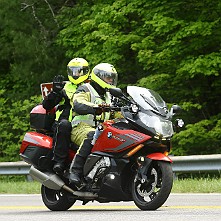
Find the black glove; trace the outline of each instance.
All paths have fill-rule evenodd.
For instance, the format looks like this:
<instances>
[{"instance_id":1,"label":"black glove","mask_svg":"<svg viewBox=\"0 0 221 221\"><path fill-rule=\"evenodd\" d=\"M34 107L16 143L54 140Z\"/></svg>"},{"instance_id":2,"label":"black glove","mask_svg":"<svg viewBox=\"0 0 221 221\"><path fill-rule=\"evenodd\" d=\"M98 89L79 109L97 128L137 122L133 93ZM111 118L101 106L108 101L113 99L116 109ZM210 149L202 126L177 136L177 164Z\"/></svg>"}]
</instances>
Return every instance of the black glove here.
<instances>
[{"instance_id":1,"label":"black glove","mask_svg":"<svg viewBox=\"0 0 221 221\"><path fill-rule=\"evenodd\" d=\"M97 107L93 109L95 109L95 115L101 115L103 111L101 107Z\"/></svg>"},{"instance_id":2,"label":"black glove","mask_svg":"<svg viewBox=\"0 0 221 221\"><path fill-rule=\"evenodd\" d=\"M53 91L57 93L60 93L64 87L65 83L63 80L64 80L64 76L60 75L58 75L54 77L53 82Z\"/></svg>"}]
</instances>

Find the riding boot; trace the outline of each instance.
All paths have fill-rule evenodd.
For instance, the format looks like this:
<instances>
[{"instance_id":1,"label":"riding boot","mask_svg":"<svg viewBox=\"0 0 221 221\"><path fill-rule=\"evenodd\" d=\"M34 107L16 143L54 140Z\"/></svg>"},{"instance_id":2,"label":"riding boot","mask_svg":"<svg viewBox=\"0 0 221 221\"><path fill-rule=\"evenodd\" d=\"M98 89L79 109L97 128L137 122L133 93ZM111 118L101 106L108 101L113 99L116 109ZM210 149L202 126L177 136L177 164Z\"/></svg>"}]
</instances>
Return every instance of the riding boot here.
<instances>
[{"instance_id":1,"label":"riding boot","mask_svg":"<svg viewBox=\"0 0 221 221\"><path fill-rule=\"evenodd\" d=\"M76 154L72 162L70 170L70 174L69 179L70 183L72 183L76 185L79 185L81 183L81 179L83 174L83 168L85 161L85 159L81 156L78 154Z\"/></svg>"},{"instance_id":2,"label":"riding boot","mask_svg":"<svg viewBox=\"0 0 221 221\"><path fill-rule=\"evenodd\" d=\"M83 173L83 169L85 162L87 158L90 153L93 146L91 143L91 136L90 138L89 135L91 134L89 134L87 139L85 139L83 143L79 149L77 154L75 156L72 162L70 170L70 175L69 179L70 183L72 183L76 185L78 185L80 184Z\"/></svg>"}]
</instances>

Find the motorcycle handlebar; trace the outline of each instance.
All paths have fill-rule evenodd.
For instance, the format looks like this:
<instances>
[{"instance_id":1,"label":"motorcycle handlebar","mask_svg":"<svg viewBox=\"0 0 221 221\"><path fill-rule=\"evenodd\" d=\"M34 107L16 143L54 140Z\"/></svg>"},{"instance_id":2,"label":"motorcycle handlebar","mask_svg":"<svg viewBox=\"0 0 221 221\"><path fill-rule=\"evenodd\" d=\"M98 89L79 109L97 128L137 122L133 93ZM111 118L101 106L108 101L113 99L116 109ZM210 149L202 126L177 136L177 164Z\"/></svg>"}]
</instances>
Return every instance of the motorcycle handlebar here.
<instances>
[{"instance_id":1,"label":"motorcycle handlebar","mask_svg":"<svg viewBox=\"0 0 221 221\"><path fill-rule=\"evenodd\" d=\"M120 107L110 106L99 106L97 107L93 107L95 111L101 110L99 111L103 112L115 111L119 111L122 109Z\"/></svg>"}]
</instances>

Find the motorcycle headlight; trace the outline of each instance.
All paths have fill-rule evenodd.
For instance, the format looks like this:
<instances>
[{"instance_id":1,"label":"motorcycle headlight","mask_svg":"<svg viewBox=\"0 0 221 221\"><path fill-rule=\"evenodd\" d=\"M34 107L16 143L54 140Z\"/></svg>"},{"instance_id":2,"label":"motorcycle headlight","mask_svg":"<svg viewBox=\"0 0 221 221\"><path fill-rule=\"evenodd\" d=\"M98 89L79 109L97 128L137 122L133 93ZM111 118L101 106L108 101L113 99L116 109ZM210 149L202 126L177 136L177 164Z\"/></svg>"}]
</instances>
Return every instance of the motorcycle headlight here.
<instances>
[{"instance_id":1,"label":"motorcycle headlight","mask_svg":"<svg viewBox=\"0 0 221 221\"><path fill-rule=\"evenodd\" d=\"M168 120L159 118L160 117L154 116L150 116L146 114L139 112L139 116L141 121L147 126L154 129L159 136L160 134L160 137L171 137L173 134L173 129L172 122Z\"/></svg>"}]
</instances>

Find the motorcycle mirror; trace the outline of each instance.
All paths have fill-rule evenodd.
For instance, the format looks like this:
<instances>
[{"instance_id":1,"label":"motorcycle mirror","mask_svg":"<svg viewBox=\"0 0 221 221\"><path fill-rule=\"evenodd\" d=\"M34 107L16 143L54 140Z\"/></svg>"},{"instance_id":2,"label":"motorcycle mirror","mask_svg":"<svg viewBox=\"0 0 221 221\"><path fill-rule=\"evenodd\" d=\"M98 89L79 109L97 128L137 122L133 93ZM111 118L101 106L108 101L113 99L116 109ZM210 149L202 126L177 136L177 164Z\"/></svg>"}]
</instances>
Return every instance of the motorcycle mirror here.
<instances>
[{"instance_id":1,"label":"motorcycle mirror","mask_svg":"<svg viewBox=\"0 0 221 221\"><path fill-rule=\"evenodd\" d=\"M182 108L180 106L175 104L175 106L174 104L171 108L171 111L170 111L172 115L179 114L182 110Z\"/></svg>"},{"instance_id":2,"label":"motorcycle mirror","mask_svg":"<svg viewBox=\"0 0 221 221\"><path fill-rule=\"evenodd\" d=\"M123 97L124 97L122 90L119 88L110 88L109 91L111 95L118 98Z\"/></svg>"},{"instance_id":3,"label":"motorcycle mirror","mask_svg":"<svg viewBox=\"0 0 221 221\"><path fill-rule=\"evenodd\" d=\"M125 101L133 104L135 102L133 102L128 98L126 96L122 91L120 88L110 88L109 91L112 96L119 98Z\"/></svg>"}]
</instances>

